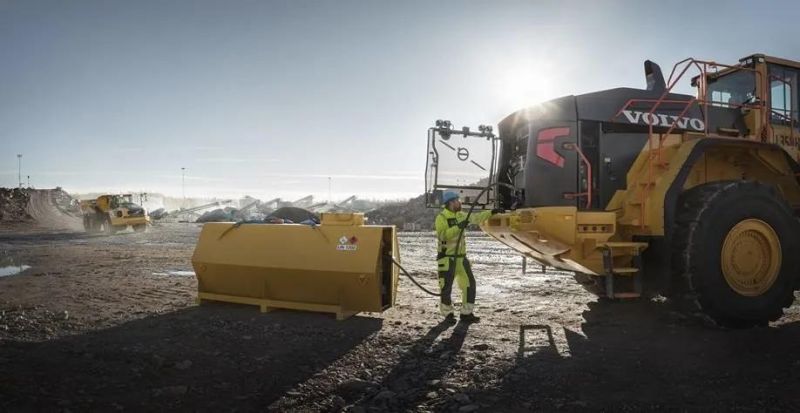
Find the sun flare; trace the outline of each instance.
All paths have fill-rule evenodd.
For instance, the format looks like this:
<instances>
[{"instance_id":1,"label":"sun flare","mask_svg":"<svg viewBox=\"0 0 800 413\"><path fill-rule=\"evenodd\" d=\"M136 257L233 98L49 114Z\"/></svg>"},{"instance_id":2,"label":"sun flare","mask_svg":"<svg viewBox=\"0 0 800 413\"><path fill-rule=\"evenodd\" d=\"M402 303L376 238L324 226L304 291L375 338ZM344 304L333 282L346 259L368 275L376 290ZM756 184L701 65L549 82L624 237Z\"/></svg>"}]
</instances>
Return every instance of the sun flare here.
<instances>
[{"instance_id":1,"label":"sun flare","mask_svg":"<svg viewBox=\"0 0 800 413\"><path fill-rule=\"evenodd\" d=\"M497 81L497 92L502 100L517 107L525 107L548 100L554 97L556 80L547 66L541 62L533 61L526 61L513 66L508 66L499 71Z\"/></svg>"}]
</instances>

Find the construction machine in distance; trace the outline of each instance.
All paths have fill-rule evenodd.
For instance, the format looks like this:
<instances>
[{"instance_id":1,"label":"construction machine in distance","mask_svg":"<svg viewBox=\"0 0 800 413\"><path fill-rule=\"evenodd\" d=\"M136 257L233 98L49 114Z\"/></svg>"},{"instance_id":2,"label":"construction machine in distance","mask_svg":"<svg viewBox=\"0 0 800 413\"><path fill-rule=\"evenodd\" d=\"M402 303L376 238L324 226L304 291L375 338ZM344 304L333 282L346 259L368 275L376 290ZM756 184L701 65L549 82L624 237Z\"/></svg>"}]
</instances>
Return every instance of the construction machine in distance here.
<instances>
[{"instance_id":1,"label":"construction machine in distance","mask_svg":"<svg viewBox=\"0 0 800 413\"><path fill-rule=\"evenodd\" d=\"M102 195L93 200L80 200L80 206L83 216L83 224L86 231L91 233L102 232L110 234L126 229L130 226L137 232L142 232L146 230L150 220L146 210L133 202L131 193L121 195Z\"/></svg>"},{"instance_id":2,"label":"construction machine in distance","mask_svg":"<svg viewBox=\"0 0 800 413\"><path fill-rule=\"evenodd\" d=\"M730 65L690 58L675 64L666 82L659 65L645 60L646 89L618 88L555 99L510 114L494 128L482 125L477 131L454 128L449 121L439 120L428 132L428 161L426 175L426 203L438 208L443 190L459 190L466 201L487 208L504 208L509 212L495 215L480 227L492 237L547 266L574 272L577 280L599 296L614 299L660 294L698 309L723 326L738 327L762 325L779 318L792 302L800 283L800 182L800 131L798 127L799 63L756 53ZM690 76L697 95L674 93L673 88Z\"/></svg>"}]
</instances>

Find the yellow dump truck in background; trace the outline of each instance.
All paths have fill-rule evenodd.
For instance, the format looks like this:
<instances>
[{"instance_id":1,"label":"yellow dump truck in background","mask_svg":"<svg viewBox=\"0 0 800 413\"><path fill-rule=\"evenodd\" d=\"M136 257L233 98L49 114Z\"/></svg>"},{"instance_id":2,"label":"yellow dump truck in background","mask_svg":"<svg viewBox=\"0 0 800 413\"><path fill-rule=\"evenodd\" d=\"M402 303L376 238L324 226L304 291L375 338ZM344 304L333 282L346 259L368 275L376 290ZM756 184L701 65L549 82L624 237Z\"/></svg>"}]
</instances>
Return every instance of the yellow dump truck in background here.
<instances>
[{"instance_id":1,"label":"yellow dump truck in background","mask_svg":"<svg viewBox=\"0 0 800 413\"><path fill-rule=\"evenodd\" d=\"M150 220L146 210L133 202L131 193L121 195L102 195L94 199L80 201L80 205L83 216L83 224L86 231L90 233L104 232L110 234L127 229L129 225L137 232L142 232L146 230Z\"/></svg>"}]
</instances>

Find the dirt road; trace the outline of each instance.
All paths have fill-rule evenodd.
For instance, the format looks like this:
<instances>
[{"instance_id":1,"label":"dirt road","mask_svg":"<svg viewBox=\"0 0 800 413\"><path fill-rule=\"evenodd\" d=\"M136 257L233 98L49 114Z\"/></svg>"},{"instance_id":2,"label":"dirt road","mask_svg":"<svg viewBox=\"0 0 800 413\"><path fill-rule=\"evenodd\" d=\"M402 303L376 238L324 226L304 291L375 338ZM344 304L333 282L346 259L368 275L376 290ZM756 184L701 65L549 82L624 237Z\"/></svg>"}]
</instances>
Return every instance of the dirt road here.
<instances>
[{"instance_id":1,"label":"dirt road","mask_svg":"<svg viewBox=\"0 0 800 413\"><path fill-rule=\"evenodd\" d=\"M340 323L328 315L285 311L260 314L255 307L224 305L195 305L190 259L199 226L192 224L163 224L144 234L124 233L109 237L5 225L0 231L0 267L27 268L20 274L0 277L0 411L234 410L243 411L424 411L681 410L800 410L799 378L800 308L793 306L788 315L770 327L739 331L712 329L696 319L672 311L668 302L653 300L619 303L599 303L565 274L521 273L521 260L505 247L479 234L470 234L469 246L478 283L480 325L440 325L435 299L424 295L406 280L401 280L398 306L382 314L363 314ZM434 242L431 234L405 233L400 236L403 264L433 289Z\"/></svg>"}]
</instances>

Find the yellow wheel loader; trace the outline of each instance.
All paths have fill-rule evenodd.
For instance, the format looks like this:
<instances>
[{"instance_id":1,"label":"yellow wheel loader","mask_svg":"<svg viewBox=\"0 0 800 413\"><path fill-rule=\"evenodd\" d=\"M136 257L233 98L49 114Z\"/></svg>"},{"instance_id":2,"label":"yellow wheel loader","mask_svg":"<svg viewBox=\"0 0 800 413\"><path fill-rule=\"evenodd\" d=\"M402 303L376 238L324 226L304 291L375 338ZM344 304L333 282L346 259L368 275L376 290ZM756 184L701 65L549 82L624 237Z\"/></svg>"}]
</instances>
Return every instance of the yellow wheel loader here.
<instances>
[{"instance_id":1,"label":"yellow wheel loader","mask_svg":"<svg viewBox=\"0 0 800 413\"><path fill-rule=\"evenodd\" d=\"M146 210L133 202L131 193L121 195L102 195L93 200L80 200L80 206L83 216L83 223L85 231L91 233L103 232L107 234L112 234L118 231L125 230L129 225L137 232L142 232L146 230L150 220Z\"/></svg>"},{"instance_id":2,"label":"yellow wheel loader","mask_svg":"<svg viewBox=\"0 0 800 413\"><path fill-rule=\"evenodd\" d=\"M792 301L800 279L800 226L797 215L800 210L798 98L800 63L756 53L730 65L690 58L676 64L666 81L658 64L645 61L646 88L618 88L555 99L513 113L498 123L496 135L491 126L481 126L478 131L456 128L444 119L428 130L427 205L438 208L442 192L456 189L469 202L487 208L501 207L509 212L496 215L482 225L483 230L501 242L544 265L574 272L579 282L598 295L613 299L638 297L644 294L661 294L701 310L721 325L735 327L762 325L779 318ZM673 92L681 80L697 89L695 96Z\"/></svg>"}]
</instances>

